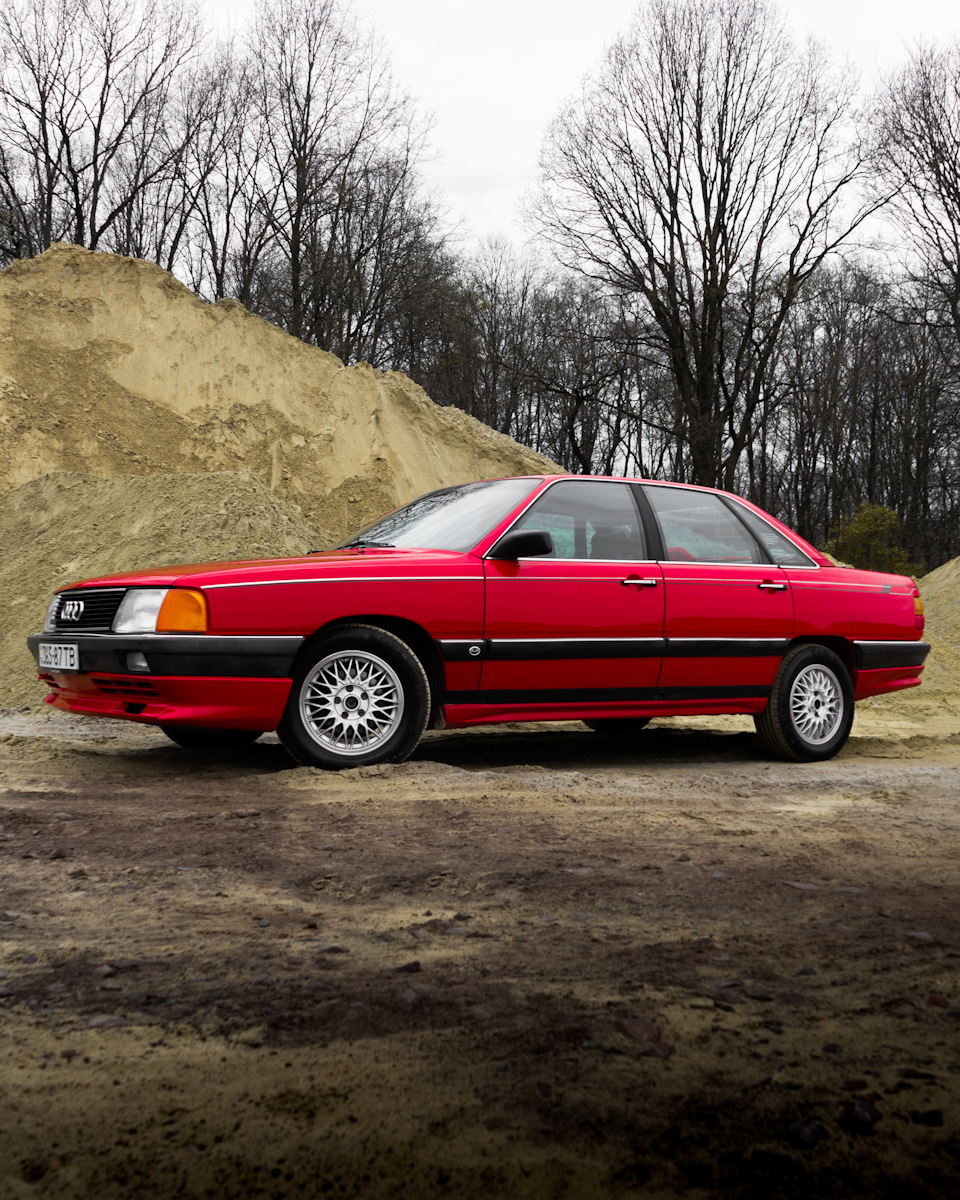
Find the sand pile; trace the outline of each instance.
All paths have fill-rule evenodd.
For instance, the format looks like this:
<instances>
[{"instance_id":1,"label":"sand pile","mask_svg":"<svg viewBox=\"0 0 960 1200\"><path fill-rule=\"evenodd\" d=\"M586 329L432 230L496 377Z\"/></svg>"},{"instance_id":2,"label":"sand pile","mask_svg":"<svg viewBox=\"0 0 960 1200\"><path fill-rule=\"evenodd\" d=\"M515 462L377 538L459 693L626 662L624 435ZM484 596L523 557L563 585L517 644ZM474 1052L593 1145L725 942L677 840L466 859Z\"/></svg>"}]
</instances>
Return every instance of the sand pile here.
<instances>
[{"instance_id":1,"label":"sand pile","mask_svg":"<svg viewBox=\"0 0 960 1200\"><path fill-rule=\"evenodd\" d=\"M0 706L39 702L40 694L22 638L38 628L51 590L64 582L112 570L177 562L296 553L324 546L424 491L470 479L556 470L556 465L455 409L440 407L403 374L377 372L364 363L347 369L339 359L287 335L229 300L209 306L154 264L58 244L37 259L15 263L0 274L0 596L6 615L0 646Z\"/></svg>"},{"instance_id":2,"label":"sand pile","mask_svg":"<svg viewBox=\"0 0 960 1200\"><path fill-rule=\"evenodd\" d=\"M0 648L0 706L39 705L44 695L24 639L40 629L47 604L54 588L82 577L113 571L171 564L298 554L332 545L333 535L310 526L297 508L278 499L254 476L239 473L139 476L124 475L106 479L75 473L54 473L24 485L0 497L0 609L6 614Z\"/></svg>"},{"instance_id":3,"label":"sand pile","mask_svg":"<svg viewBox=\"0 0 960 1200\"><path fill-rule=\"evenodd\" d=\"M960 705L960 557L943 565L919 580L919 586L924 603L926 619L925 639L931 643L932 648L924 673L924 683L919 691L931 700L935 695L945 701Z\"/></svg>"},{"instance_id":4,"label":"sand pile","mask_svg":"<svg viewBox=\"0 0 960 1200\"><path fill-rule=\"evenodd\" d=\"M439 407L403 374L377 372L364 363L347 369L336 357L294 339L231 301L207 305L157 265L57 244L37 259L14 263L0 274L0 494L51 471L79 471L100 476L243 470L259 476L276 496L298 504L309 522L344 533L427 490L468 479L554 470L555 465L455 409Z\"/></svg>"},{"instance_id":5,"label":"sand pile","mask_svg":"<svg viewBox=\"0 0 960 1200\"><path fill-rule=\"evenodd\" d=\"M870 699L857 707L861 715L880 718L892 728L898 725L931 728L940 718L954 720L960 712L960 604L957 597L960 584L960 557L943 565L918 581L925 608L926 624L923 638L933 647L926 661L921 687Z\"/></svg>"}]
</instances>

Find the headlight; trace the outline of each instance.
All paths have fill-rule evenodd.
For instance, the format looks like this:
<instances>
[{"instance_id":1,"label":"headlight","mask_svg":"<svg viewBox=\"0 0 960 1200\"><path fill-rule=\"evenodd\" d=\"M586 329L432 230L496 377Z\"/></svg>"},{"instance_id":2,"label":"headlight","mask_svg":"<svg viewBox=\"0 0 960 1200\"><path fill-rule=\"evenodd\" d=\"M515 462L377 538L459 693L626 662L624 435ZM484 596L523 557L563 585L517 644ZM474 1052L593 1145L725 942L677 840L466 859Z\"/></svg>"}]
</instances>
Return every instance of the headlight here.
<instances>
[{"instance_id":1,"label":"headlight","mask_svg":"<svg viewBox=\"0 0 960 1200\"><path fill-rule=\"evenodd\" d=\"M114 632L123 634L155 632L158 614L169 589L153 588L131 588L125 595L114 618L112 627Z\"/></svg>"},{"instance_id":2,"label":"headlight","mask_svg":"<svg viewBox=\"0 0 960 1200\"><path fill-rule=\"evenodd\" d=\"M122 634L163 632L206 633L208 629L208 610L206 598L200 590L180 588L131 588L124 596L113 622L113 631Z\"/></svg>"},{"instance_id":3,"label":"headlight","mask_svg":"<svg viewBox=\"0 0 960 1200\"><path fill-rule=\"evenodd\" d=\"M44 621L43 628L43 633L52 633L56 631L55 626L56 615L58 611L61 598L59 594L53 597L48 607Z\"/></svg>"}]
</instances>

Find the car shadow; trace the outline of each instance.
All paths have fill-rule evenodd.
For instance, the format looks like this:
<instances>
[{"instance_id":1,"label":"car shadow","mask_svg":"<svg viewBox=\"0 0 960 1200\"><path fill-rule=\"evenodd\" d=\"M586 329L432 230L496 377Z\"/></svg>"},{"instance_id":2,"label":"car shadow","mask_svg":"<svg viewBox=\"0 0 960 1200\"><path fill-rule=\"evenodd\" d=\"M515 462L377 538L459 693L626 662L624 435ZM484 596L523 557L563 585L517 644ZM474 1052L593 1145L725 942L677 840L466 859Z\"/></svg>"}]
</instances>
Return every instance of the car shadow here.
<instances>
[{"instance_id":1,"label":"car shadow","mask_svg":"<svg viewBox=\"0 0 960 1200\"><path fill-rule=\"evenodd\" d=\"M695 763L769 762L756 734L748 731L722 731L657 725L630 735L600 733L567 724L557 728L506 726L489 726L467 730L454 730L427 734L410 761L442 763L467 769L548 766L554 769L597 769Z\"/></svg>"},{"instance_id":2,"label":"car shadow","mask_svg":"<svg viewBox=\"0 0 960 1200\"><path fill-rule=\"evenodd\" d=\"M769 761L755 733L748 731L728 731L672 726L666 723L631 734L597 733L577 723L567 722L561 725L497 725L427 733L408 761L443 764L467 770L545 767L556 770L599 770L658 766ZM300 766L271 734L248 746L225 749L187 749L169 743L134 752L137 758L149 757L177 774L187 766L214 768L228 767L242 775L272 774L296 769Z\"/></svg>"}]
</instances>

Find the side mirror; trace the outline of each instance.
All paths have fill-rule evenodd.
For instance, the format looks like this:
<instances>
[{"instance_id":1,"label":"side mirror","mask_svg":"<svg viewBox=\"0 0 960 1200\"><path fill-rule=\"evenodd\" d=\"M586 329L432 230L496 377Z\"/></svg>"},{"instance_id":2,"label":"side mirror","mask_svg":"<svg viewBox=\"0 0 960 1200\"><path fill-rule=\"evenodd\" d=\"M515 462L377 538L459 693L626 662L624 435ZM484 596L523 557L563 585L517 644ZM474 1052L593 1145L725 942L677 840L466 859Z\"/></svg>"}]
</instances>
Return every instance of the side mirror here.
<instances>
[{"instance_id":1,"label":"side mirror","mask_svg":"<svg viewBox=\"0 0 960 1200\"><path fill-rule=\"evenodd\" d=\"M492 559L510 560L551 554L555 548L551 533L541 530L529 529L511 530L500 538L487 556Z\"/></svg>"}]
</instances>

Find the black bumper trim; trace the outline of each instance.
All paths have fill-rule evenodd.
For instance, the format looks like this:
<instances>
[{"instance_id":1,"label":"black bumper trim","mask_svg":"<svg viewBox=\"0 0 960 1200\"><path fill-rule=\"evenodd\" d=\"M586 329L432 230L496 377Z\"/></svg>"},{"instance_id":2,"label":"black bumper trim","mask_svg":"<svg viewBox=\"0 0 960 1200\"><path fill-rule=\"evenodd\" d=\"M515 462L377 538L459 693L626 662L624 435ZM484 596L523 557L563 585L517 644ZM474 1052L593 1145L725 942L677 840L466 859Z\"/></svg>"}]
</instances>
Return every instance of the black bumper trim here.
<instances>
[{"instance_id":1,"label":"black bumper trim","mask_svg":"<svg viewBox=\"0 0 960 1200\"><path fill-rule=\"evenodd\" d=\"M148 634L130 635L83 634L69 635L59 633L31 635L27 640L29 649L39 664L39 643L72 643L79 647L79 672L54 672L58 674L89 674L100 673L128 675L133 679L155 676L175 676L277 678L291 678L293 661L304 640L298 636L257 636ZM149 668L148 672L129 672L125 656L131 652L143 652Z\"/></svg>"},{"instance_id":2,"label":"black bumper trim","mask_svg":"<svg viewBox=\"0 0 960 1200\"><path fill-rule=\"evenodd\" d=\"M905 668L922 666L931 648L930 644L922 641L854 641L857 670Z\"/></svg>"}]
</instances>

